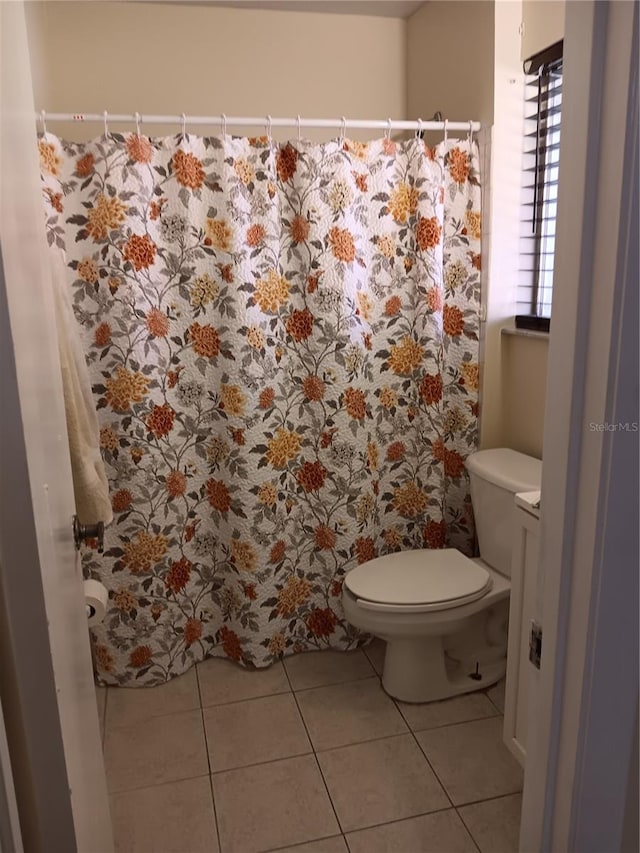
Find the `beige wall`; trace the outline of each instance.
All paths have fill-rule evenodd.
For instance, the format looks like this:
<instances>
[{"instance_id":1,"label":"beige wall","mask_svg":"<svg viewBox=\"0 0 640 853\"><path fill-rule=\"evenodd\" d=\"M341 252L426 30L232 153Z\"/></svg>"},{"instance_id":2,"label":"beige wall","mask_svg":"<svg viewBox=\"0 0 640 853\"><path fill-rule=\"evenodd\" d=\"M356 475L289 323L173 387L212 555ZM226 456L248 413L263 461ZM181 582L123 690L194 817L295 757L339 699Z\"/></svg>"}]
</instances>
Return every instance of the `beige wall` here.
<instances>
[{"instance_id":1,"label":"beige wall","mask_svg":"<svg viewBox=\"0 0 640 853\"><path fill-rule=\"evenodd\" d=\"M541 459L545 406L548 351L548 338L503 334L501 343L503 352L502 369L504 438L506 446Z\"/></svg>"},{"instance_id":2,"label":"beige wall","mask_svg":"<svg viewBox=\"0 0 640 853\"><path fill-rule=\"evenodd\" d=\"M562 39L564 35L565 9L565 0L523 0L523 17L524 31L521 44L521 56L523 60Z\"/></svg>"},{"instance_id":3,"label":"beige wall","mask_svg":"<svg viewBox=\"0 0 640 853\"><path fill-rule=\"evenodd\" d=\"M405 20L359 16L219 8L188 4L97 2L50 2L26 3L27 7L36 106L53 112L128 112L206 115L253 115L372 118L406 117L406 24ZM49 126L49 130L79 141L101 133L100 125ZM147 131L152 135L177 132L178 128L154 126ZM326 139L338 132L315 131L315 138ZM275 138L291 135L291 131L274 131ZM314 130L304 134L314 139Z\"/></svg>"},{"instance_id":4,"label":"beige wall","mask_svg":"<svg viewBox=\"0 0 640 853\"><path fill-rule=\"evenodd\" d=\"M408 117L430 119L438 109L449 120L479 120L488 126L493 122L494 46L494 3L489 0L433 0L428 2L409 18L407 24L407 97Z\"/></svg>"}]
</instances>

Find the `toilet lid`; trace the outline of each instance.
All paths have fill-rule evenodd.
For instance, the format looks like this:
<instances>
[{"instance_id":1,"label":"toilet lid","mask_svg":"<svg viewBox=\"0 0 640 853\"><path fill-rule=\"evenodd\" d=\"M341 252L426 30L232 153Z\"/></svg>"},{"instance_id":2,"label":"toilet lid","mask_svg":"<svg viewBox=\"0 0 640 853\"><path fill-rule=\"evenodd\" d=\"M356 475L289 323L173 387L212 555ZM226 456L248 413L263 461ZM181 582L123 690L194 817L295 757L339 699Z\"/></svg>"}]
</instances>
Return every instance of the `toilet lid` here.
<instances>
[{"instance_id":1,"label":"toilet lid","mask_svg":"<svg viewBox=\"0 0 640 853\"><path fill-rule=\"evenodd\" d=\"M431 605L430 609L438 609L470 602L482 597L492 584L490 572L455 549L434 550L421 549L401 552L383 556L354 568L345 577L344 583L350 592L359 599L383 605L400 606Z\"/></svg>"}]
</instances>

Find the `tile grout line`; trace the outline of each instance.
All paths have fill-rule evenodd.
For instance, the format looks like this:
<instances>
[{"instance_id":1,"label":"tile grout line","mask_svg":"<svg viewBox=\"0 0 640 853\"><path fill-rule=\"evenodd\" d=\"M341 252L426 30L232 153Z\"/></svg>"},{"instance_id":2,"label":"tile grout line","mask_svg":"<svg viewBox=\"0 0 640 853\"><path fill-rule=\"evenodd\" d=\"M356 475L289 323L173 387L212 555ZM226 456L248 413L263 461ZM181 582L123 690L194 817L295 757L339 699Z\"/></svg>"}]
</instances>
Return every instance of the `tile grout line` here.
<instances>
[{"instance_id":1,"label":"tile grout line","mask_svg":"<svg viewBox=\"0 0 640 853\"><path fill-rule=\"evenodd\" d=\"M389 697L406 725L408 731L399 734L383 736L358 742L355 744L348 744L319 751L320 753L333 751L333 750L349 748L360 743L369 743L381 740L389 739L392 737L405 737L408 733L412 736L425 760L429 768L430 768L443 791L449 803L449 805L442 809L437 809L394 821L390 821L361 828L357 830L353 830L350 832L357 832L362 830L384 826L393 823L398 823L402 821L432 814L442 811L449 811L453 810L457 815L457 809L453 804L446 788L435 771L416 737L415 733L399 707L397 705L396 701L393 697ZM314 755L327 790L328 795L341 831L341 835L344 840L348 850L351 851L346 831L344 830L336 812L331 795L318 760L318 755L310 735L307 729L305 721L297 701L296 693L292 690L299 711L313 749ZM466 826L463 821L465 828L469 834L474 845L477 848L475 840ZM381 676L376 672L376 677L381 687ZM353 683L362 679L355 679L349 682L344 683ZM325 686L334 686L332 685L322 685ZM287 848L278 848L282 850ZM330 837L338 837L336 836L327 836Z\"/></svg>"},{"instance_id":2,"label":"tile grout line","mask_svg":"<svg viewBox=\"0 0 640 853\"><path fill-rule=\"evenodd\" d=\"M421 753L424 757L427 764L448 800L452 808L455 808L447 789L432 765L425 751L422 747L413 729L404 716L401 709L397 705L396 700L392 699L398 711L407 725L413 739Z\"/></svg>"},{"instance_id":3,"label":"tile grout line","mask_svg":"<svg viewBox=\"0 0 640 853\"><path fill-rule=\"evenodd\" d=\"M490 798L483 800L474 801L469 803L465 803L455 807L456 812L480 853L484 853L481 848L479 841L477 841L470 826L466 822L463 815L460 813L460 809L465 808L470 805L476 805L506 798L506 797L515 796L521 792L516 792L511 794L501 795L497 797Z\"/></svg>"},{"instance_id":4,"label":"tile grout line","mask_svg":"<svg viewBox=\"0 0 640 853\"><path fill-rule=\"evenodd\" d=\"M479 846L469 828L460 814L457 807L453 803L452 799L444 783L440 778L430 761L424 749L416 736L416 733L404 716L401 708L397 705L397 701L394 699L394 703L405 721L409 727L412 736L422 754L449 801L451 807L462 823L478 852L482 853ZM424 731L430 731L434 729L421 730ZM444 727L435 727L439 729Z\"/></svg>"},{"instance_id":5,"label":"tile grout line","mask_svg":"<svg viewBox=\"0 0 640 853\"><path fill-rule=\"evenodd\" d=\"M432 770L435 776L451 803L451 806L458 812L458 808L463 808L469 805L480 804L492 800L499 799L503 797L512 796L522 791L515 791L493 797L483 798L465 803L455 805L444 783L440 778L435 769L430 762L425 750L415 736L415 732L411 731L419 747ZM471 835L471 830L469 830L461 815L460 818ZM495 719L495 715L494 717L480 718L481 719ZM463 725L466 723L457 723L451 725ZM470 722L476 722L479 720L471 720ZM436 729L431 729L426 731L433 731ZM475 844L475 838L472 837Z\"/></svg>"},{"instance_id":6,"label":"tile grout line","mask_svg":"<svg viewBox=\"0 0 640 853\"><path fill-rule=\"evenodd\" d=\"M470 722L475 722L488 719L493 719L497 716L503 716L498 713L480 716L474 716L459 722L449 722L423 728L413 728L396 700L392 698L398 710L409 727L412 731L419 734L424 732L437 730L455 725L463 725Z\"/></svg>"},{"instance_id":7,"label":"tile grout line","mask_svg":"<svg viewBox=\"0 0 640 853\"><path fill-rule=\"evenodd\" d=\"M283 662L283 668L293 696L294 700L308 739L312 749L312 753L321 778L340 833L344 838L344 831L338 815L319 761L315 747L307 726L304 716L301 709L295 692L292 687L290 678L286 668Z\"/></svg>"},{"instance_id":8,"label":"tile grout line","mask_svg":"<svg viewBox=\"0 0 640 853\"><path fill-rule=\"evenodd\" d=\"M413 731L410 731L419 749L423 755L428 765L445 794L450 803L451 807L455 808L451 797L444 783L431 763L424 749Z\"/></svg>"},{"instance_id":9,"label":"tile grout line","mask_svg":"<svg viewBox=\"0 0 640 853\"><path fill-rule=\"evenodd\" d=\"M173 785L197 779L203 779L208 778L209 774L200 774L193 776L188 776L183 778L167 780L163 782L138 786L131 788L120 789L108 792L110 796L119 796L123 794L135 793L137 791L154 789L170 785Z\"/></svg>"},{"instance_id":10,"label":"tile grout line","mask_svg":"<svg viewBox=\"0 0 640 853\"><path fill-rule=\"evenodd\" d=\"M375 672L373 674L358 678L332 683L323 684L312 687L304 688L297 690L292 690L293 693L297 694L308 693L312 691L317 691L329 688L334 688L345 687L349 685L370 681L375 679L379 681L379 678Z\"/></svg>"},{"instance_id":11,"label":"tile grout line","mask_svg":"<svg viewBox=\"0 0 640 853\"><path fill-rule=\"evenodd\" d=\"M364 647L363 645L362 649L376 675L379 677L381 677L377 670L374 662L367 652L368 648L373 645L373 642Z\"/></svg>"},{"instance_id":12,"label":"tile grout line","mask_svg":"<svg viewBox=\"0 0 640 853\"><path fill-rule=\"evenodd\" d=\"M377 677L377 673L374 671L373 673L364 675L354 678L308 686L309 687L293 688L291 692L296 693L304 693L312 690L316 690L328 687L337 687L342 685L355 683Z\"/></svg>"},{"instance_id":13,"label":"tile grout line","mask_svg":"<svg viewBox=\"0 0 640 853\"><path fill-rule=\"evenodd\" d=\"M366 744L397 737L404 737L409 734L413 735L415 740L415 735L425 732L435 731L447 727L455 725L465 725L466 723L475 722L487 719L494 719L498 714L487 717L481 717L472 719L457 723L449 723L425 729L413 730L403 714L400 708L397 709L407 727L405 731L399 732L392 734L387 734L365 739L318 749L314 745L305 721L299 704L296 699L297 695L296 691L291 690L287 692L283 692L276 694L270 694L273 696L292 695L296 701L296 706L299 712L307 735L310 742L310 750L307 752L289 755L273 759L273 758L262 761L252 762L231 767L223 768L215 770L211 768L211 775L239 770L285 760L296 757L313 754L321 754L347 748ZM254 701L253 698L231 703L226 703L224 707L228 707L228 705ZM207 706L203 710L211 710L221 706ZM261 697L255 697L255 699L270 698L269 695ZM424 756L424 751L418 741L418 746ZM434 770L434 772L439 783L443 786ZM356 683L354 682L341 682L344 684ZM357 679L354 681L361 681L364 679ZM311 689L323 689L321 688L308 688ZM323 685L326 686L337 686L335 685ZM484 800L474 801L475 802L481 802Z\"/></svg>"},{"instance_id":14,"label":"tile grout line","mask_svg":"<svg viewBox=\"0 0 640 853\"><path fill-rule=\"evenodd\" d=\"M298 753L277 758L271 758L266 760L230 767L220 769L211 771L211 775L218 775L224 773L232 773L238 771L289 760L294 758L298 758L313 755L313 747L308 752Z\"/></svg>"},{"instance_id":15,"label":"tile grout line","mask_svg":"<svg viewBox=\"0 0 640 853\"><path fill-rule=\"evenodd\" d=\"M463 817L460 813L458 808L456 806L455 810L458 817L462 823L471 838L473 843L476 847L478 849L479 853L483 853L480 847L480 845L471 831L470 827L466 823Z\"/></svg>"},{"instance_id":16,"label":"tile grout line","mask_svg":"<svg viewBox=\"0 0 640 853\"><path fill-rule=\"evenodd\" d=\"M205 705L201 705L203 710L211 708L224 707L241 702L247 702L279 695L286 695L292 691L290 690L277 690L276 692L263 694L247 697L243 699L236 699L228 701Z\"/></svg>"},{"instance_id":17,"label":"tile grout line","mask_svg":"<svg viewBox=\"0 0 640 853\"><path fill-rule=\"evenodd\" d=\"M306 693L315 690L323 689L327 687L335 687L367 680L378 677L375 673L372 675L368 675L353 679L314 686L301 688L296 690L290 686L288 690L279 690L273 693L269 693L251 696L241 699L236 699L211 705L201 705L203 710L227 707L234 705L282 696L292 694ZM154 715L159 717L168 715L177 712L168 712L168 713Z\"/></svg>"},{"instance_id":18,"label":"tile grout line","mask_svg":"<svg viewBox=\"0 0 640 853\"><path fill-rule=\"evenodd\" d=\"M334 686L363 680L370 678L379 676L373 664L367 656L367 659L372 669L372 673L368 673L359 677L346 679L339 681L326 683L299 688L294 688L289 677L285 662L288 658L284 658L279 661L282 665L287 681L289 687L285 690L278 690L268 693L262 693L242 699L236 699L204 705L201 706L204 708L219 707L244 701L250 701L255 699L266 698L277 695L284 695L288 693L297 693L322 687ZM224 660L224 658L208 658L204 661L211 660ZM320 654L323 652L316 652Z\"/></svg>"},{"instance_id":19,"label":"tile grout line","mask_svg":"<svg viewBox=\"0 0 640 853\"><path fill-rule=\"evenodd\" d=\"M520 795L522 795L522 789L519 790L478 800L473 800L454 806L457 809L465 808L468 806L481 804Z\"/></svg>"},{"instance_id":20,"label":"tile grout line","mask_svg":"<svg viewBox=\"0 0 640 853\"><path fill-rule=\"evenodd\" d=\"M306 844L314 844L323 841L341 837L344 838L344 834L340 832L341 833L329 835L314 839L309 842L303 842L293 845L294 848ZM290 850L292 846L290 845L283 846L279 846L274 848L267 848L263 851L259 851L258 853L278 853L283 850Z\"/></svg>"},{"instance_id":21,"label":"tile grout line","mask_svg":"<svg viewBox=\"0 0 640 853\"><path fill-rule=\"evenodd\" d=\"M107 727L107 712L109 693L109 687L106 685L105 690L104 715L101 736L101 741L103 756L104 758Z\"/></svg>"},{"instance_id":22,"label":"tile grout line","mask_svg":"<svg viewBox=\"0 0 640 853\"><path fill-rule=\"evenodd\" d=\"M214 818L218 848L218 852L222 850L219 824L218 821L218 812L216 808L213 786L213 775L211 765L208 743L207 732L204 717L204 709L202 705L202 696L197 663L195 666L195 675L199 701L200 705L200 712L202 721L204 738L208 770L208 777L209 787L214 814Z\"/></svg>"},{"instance_id":23,"label":"tile grout line","mask_svg":"<svg viewBox=\"0 0 640 853\"><path fill-rule=\"evenodd\" d=\"M211 775L216 775L222 773L233 772L259 766L288 760L294 758L310 755L317 755L349 748L355 746L359 746L384 740L401 737L405 737L410 733L408 731L398 733L389 735L385 735L365 740L331 747L324 749L316 750L312 743L309 752L295 754L273 759L245 764L213 771ZM305 724L305 729L309 738L308 731ZM302 721L304 726L304 718Z\"/></svg>"},{"instance_id":24,"label":"tile grout line","mask_svg":"<svg viewBox=\"0 0 640 853\"><path fill-rule=\"evenodd\" d=\"M492 688L488 688L484 695L487 697L487 698L496 709L497 713L501 716L504 716L504 710L501 710L496 703L491 698L488 694L488 690ZM496 685L491 685L494 686Z\"/></svg>"},{"instance_id":25,"label":"tile grout line","mask_svg":"<svg viewBox=\"0 0 640 853\"><path fill-rule=\"evenodd\" d=\"M408 727L405 731L382 735L365 739L318 749L314 746L305 723L300 707L296 701L297 708L300 712L305 730L310 741L311 747L309 751L245 764L215 770L211 768L211 774L227 772L258 766L314 753L319 754L366 744L397 737L404 737L410 734L419 734L425 732L435 731L453 725L463 725L467 723L481 721L487 719L492 719L496 716L475 718L458 723L449 723L426 729L413 730L403 716L403 720ZM226 703L229 704L242 704L253 699L241 700L237 703ZM211 710L217 706L209 706L201 710ZM286 693L274 694L274 696L289 695ZM296 696L295 691L290 691L291 696ZM270 698L267 696L255 698ZM501 796L509 796L509 793ZM402 714L399 708L398 713ZM482 802L482 800L473 802Z\"/></svg>"},{"instance_id":26,"label":"tile grout line","mask_svg":"<svg viewBox=\"0 0 640 853\"><path fill-rule=\"evenodd\" d=\"M444 728L452 728L467 725L473 722L493 721L499 718L504 718L503 714L497 713L489 716L475 717L467 720L449 723L424 729L418 729L415 731L419 734L429 732L439 731Z\"/></svg>"},{"instance_id":27,"label":"tile grout line","mask_svg":"<svg viewBox=\"0 0 640 853\"><path fill-rule=\"evenodd\" d=\"M397 823L418 817L434 814L438 812L454 810L457 812L464 807L502 799L520 794L520 791L515 791L497 796L471 801L457 805L452 804L444 807L431 810L412 815L407 818L402 818L395 820L371 825L354 830L349 830L349 832L358 832L362 830L384 826L388 824ZM117 790L109 793L115 795L126 794L151 787L161 787L172 784L176 782L187 781L191 779L199 779L208 777L210 778L217 773L226 772L238 769L245 769L245 767L254 767L263 764L269 764L288 760L295 757L303 757L300 755L295 756L289 756L264 762L255 763L250 765L245 765L238 768L232 768L222 771L211 771L210 773L187 777L183 779L173 780L166 781L153 786L145 785L134 788ZM368 743L393 738L406 737L407 732L404 733L377 738L372 741L365 741L360 743ZM322 840L328 838L337 837L341 835L345 836L345 840L348 844L346 837L346 831L341 830L341 825L338 819L338 824L341 831L337 834L326 836L321 839L312 839L315 840ZM332 748L328 750L320 750L320 753L333 751L340 749L344 749L360 744L348 744L341 746ZM312 751L302 755L309 755L313 754L316 758L318 753L312 747ZM270 850L278 850L284 848L270 848ZM440 784L439 776L433 771ZM327 790L330 800L333 805L329 791ZM424 756L424 753L419 744L418 745ZM431 767L430 763L425 755L428 764ZM304 723L304 718L302 718L303 725L307 726ZM217 811L216 813L216 824L217 822ZM442 786L445 791L445 795L447 790ZM465 828L468 828L465 822ZM205 739L206 737L206 729L205 731ZM215 801L214 803L214 811L215 809ZM325 782L325 788L327 787ZM321 773L321 768L319 768ZM449 798L447 793L447 798Z\"/></svg>"},{"instance_id":28,"label":"tile grout line","mask_svg":"<svg viewBox=\"0 0 640 853\"><path fill-rule=\"evenodd\" d=\"M353 834L396 824L398 824L423 817L427 817L445 812L457 811L455 807L446 806L446 807L436 809L420 813L406 817L371 825L364 826L353 830L349 830L347 834Z\"/></svg>"},{"instance_id":29,"label":"tile grout line","mask_svg":"<svg viewBox=\"0 0 640 853\"><path fill-rule=\"evenodd\" d=\"M453 723L447 723L429 728L414 730L402 710L398 701L389 696L406 727L404 732L372 738L322 749L317 749L311 736L298 699L298 694L322 689L356 684L376 678L383 692L388 696L381 684L381 677L363 647L362 651L373 669L373 674L364 675L341 681L327 683L295 690L283 659L280 661L288 688L274 692L210 706L203 706L202 690L197 664L195 675L199 706L182 713L188 713L199 709L202 722L207 761L209 785L214 811L218 849L222 851L220 832L213 785L213 775L224 772L229 772L304 756L313 755L336 820L338 831L320 838L311 839L311 843L342 837L347 849L351 850L346 832L342 827L327 781L324 776L318 755L359 745L411 734L427 764L444 793L449 805L408 817L363 827L348 831L353 833L384 826L440 812L454 810L470 837L476 849L482 850L460 813L460 809L473 805L508 798L521 793L521 789L456 805L452 801L447 789L432 765L425 750L416 735L449 727L458 726L504 716L485 690L477 692L488 697L491 707L496 708L496 713L489 716L481 716ZM292 695L310 746L310 751L240 766L214 771L211 763L204 715L205 711L230 705L287 695ZM110 796L118 796L152 787L159 787L177 782L204 778L203 774L157 783L153 786L143 785L139 787L109 792ZM104 725L102 739L103 753L106 741L108 709L114 710L109 699L110 689L107 685L105 689L104 710ZM178 712L172 712L156 715L158 719ZM282 850L286 847L268 848L269 852Z\"/></svg>"},{"instance_id":30,"label":"tile grout line","mask_svg":"<svg viewBox=\"0 0 640 853\"><path fill-rule=\"evenodd\" d=\"M184 709L159 713L152 713L147 716L136 719L123 725L114 724L111 729L117 731L124 729L132 728L148 722L179 714L193 713L195 711L204 710L198 705L191 708ZM154 688L138 688L141 690L148 690Z\"/></svg>"},{"instance_id":31,"label":"tile grout line","mask_svg":"<svg viewBox=\"0 0 640 853\"><path fill-rule=\"evenodd\" d=\"M293 759L307 757L314 754L312 749L308 752L295 754L266 760L267 761L254 762L250 764L233 767L212 771L211 776L218 776L222 774L233 773L263 766L285 762Z\"/></svg>"}]
</instances>

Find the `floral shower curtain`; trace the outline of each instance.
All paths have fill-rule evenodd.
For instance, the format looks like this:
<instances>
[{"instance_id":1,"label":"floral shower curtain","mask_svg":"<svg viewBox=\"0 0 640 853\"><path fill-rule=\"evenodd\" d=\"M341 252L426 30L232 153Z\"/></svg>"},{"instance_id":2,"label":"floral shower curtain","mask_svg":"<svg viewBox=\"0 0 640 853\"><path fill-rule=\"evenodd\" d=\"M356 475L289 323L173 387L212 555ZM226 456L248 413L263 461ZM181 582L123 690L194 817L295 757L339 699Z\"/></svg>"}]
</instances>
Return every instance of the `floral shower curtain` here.
<instances>
[{"instance_id":1,"label":"floral shower curtain","mask_svg":"<svg viewBox=\"0 0 640 853\"><path fill-rule=\"evenodd\" d=\"M208 655L224 655L245 665L266 666L284 654L320 647L353 648L363 640L344 618L339 598L345 571L377 556L408 548L455 546L469 553L473 542L473 521L464 459L477 443L480 198L477 146L469 141L449 140L430 150L421 140L274 144L265 138L111 135L77 145L48 134L39 139L49 244L65 250L76 316L82 330L101 428L101 445L110 481L115 521L106 531L104 557L90 551L84 562L85 575L100 579L109 589L109 612L94 634L98 675L105 684L151 684L165 681Z\"/></svg>"}]
</instances>

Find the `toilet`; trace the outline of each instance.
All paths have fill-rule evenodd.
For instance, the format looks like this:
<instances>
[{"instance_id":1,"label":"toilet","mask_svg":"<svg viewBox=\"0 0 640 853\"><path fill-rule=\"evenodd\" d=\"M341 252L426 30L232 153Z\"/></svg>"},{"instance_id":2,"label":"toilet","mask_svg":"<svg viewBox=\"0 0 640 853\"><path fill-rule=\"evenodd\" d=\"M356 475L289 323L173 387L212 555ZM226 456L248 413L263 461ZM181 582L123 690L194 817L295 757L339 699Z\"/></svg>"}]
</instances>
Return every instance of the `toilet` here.
<instances>
[{"instance_id":1,"label":"toilet","mask_svg":"<svg viewBox=\"0 0 640 853\"><path fill-rule=\"evenodd\" d=\"M389 554L355 567L345 576L342 598L346 618L352 625L385 641L386 647L382 684L388 694L405 702L422 703L438 700L488 687L505 676L513 532L515 528L515 493L540 489L542 461L509 449L492 449L473 453L466 460L481 558L470 559L455 549L422 549Z\"/></svg>"}]
</instances>

